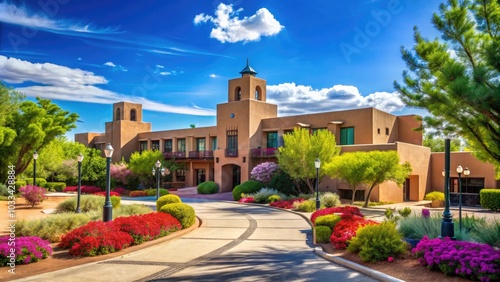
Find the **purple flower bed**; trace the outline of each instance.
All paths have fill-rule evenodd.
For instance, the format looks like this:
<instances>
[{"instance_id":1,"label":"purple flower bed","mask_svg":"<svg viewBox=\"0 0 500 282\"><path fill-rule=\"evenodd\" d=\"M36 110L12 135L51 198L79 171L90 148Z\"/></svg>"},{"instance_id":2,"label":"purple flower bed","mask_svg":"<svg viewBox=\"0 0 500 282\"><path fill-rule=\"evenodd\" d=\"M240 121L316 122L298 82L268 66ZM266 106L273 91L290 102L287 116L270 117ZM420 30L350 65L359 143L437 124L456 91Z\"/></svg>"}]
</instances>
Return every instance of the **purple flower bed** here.
<instances>
[{"instance_id":1,"label":"purple flower bed","mask_svg":"<svg viewBox=\"0 0 500 282\"><path fill-rule=\"evenodd\" d=\"M412 251L415 256L419 259L420 264L427 267L432 270L439 270L447 275L458 275L472 280L487 281L500 281L500 251L496 250L492 247L488 245L462 241L454 241L447 237L443 240L438 238L434 239L429 239L426 235Z\"/></svg>"},{"instance_id":2,"label":"purple flower bed","mask_svg":"<svg viewBox=\"0 0 500 282\"><path fill-rule=\"evenodd\" d=\"M38 261L38 260L47 258L48 256L52 254L52 249L49 242L38 237L33 236L21 237L16 237L14 241L9 241L10 237L8 236L0 237L0 266L5 266L10 263L21 264L27 264ZM15 249L15 258L11 258L11 249ZM15 245L11 244L15 241Z\"/></svg>"}]
</instances>

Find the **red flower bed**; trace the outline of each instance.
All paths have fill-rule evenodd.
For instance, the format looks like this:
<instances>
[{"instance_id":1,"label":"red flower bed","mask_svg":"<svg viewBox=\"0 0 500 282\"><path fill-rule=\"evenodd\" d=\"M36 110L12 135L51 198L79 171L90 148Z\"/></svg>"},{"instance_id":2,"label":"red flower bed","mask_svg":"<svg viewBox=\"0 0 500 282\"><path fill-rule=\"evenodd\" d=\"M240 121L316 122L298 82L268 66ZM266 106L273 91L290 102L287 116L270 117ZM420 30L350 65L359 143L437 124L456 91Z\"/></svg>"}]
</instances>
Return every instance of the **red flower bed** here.
<instances>
[{"instance_id":1,"label":"red flower bed","mask_svg":"<svg viewBox=\"0 0 500 282\"><path fill-rule=\"evenodd\" d=\"M99 192L93 193L93 195L106 196L106 192L104 191ZM115 196L120 197L120 194L116 192L112 191L110 191L110 196Z\"/></svg>"},{"instance_id":2,"label":"red flower bed","mask_svg":"<svg viewBox=\"0 0 500 282\"><path fill-rule=\"evenodd\" d=\"M122 187L116 187L118 188L114 188L113 191L120 194L120 195L124 196L128 196L129 192L130 191Z\"/></svg>"},{"instance_id":3,"label":"red flower bed","mask_svg":"<svg viewBox=\"0 0 500 282\"><path fill-rule=\"evenodd\" d=\"M129 195L129 197L141 197L148 196L148 195L146 191L137 190L135 191L131 191Z\"/></svg>"},{"instance_id":4,"label":"red flower bed","mask_svg":"<svg viewBox=\"0 0 500 282\"><path fill-rule=\"evenodd\" d=\"M131 235L134 240L133 244L137 245L147 241L153 240L157 238L165 236L182 228L180 222L170 214L162 213L149 213L149 214L121 217L114 220L114 224L122 231Z\"/></svg>"},{"instance_id":5,"label":"red flower bed","mask_svg":"<svg viewBox=\"0 0 500 282\"><path fill-rule=\"evenodd\" d=\"M75 229L63 236L61 241L58 246L64 248L70 248L69 254L76 256L93 256L110 253L120 250L128 246L133 243L133 239L131 235L122 231L112 222L92 221L85 225Z\"/></svg>"},{"instance_id":6,"label":"red flower bed","mask_svg":"<svg viewBox=\"0 0 500 282\"><path fill-rule=\"evenodd\" d=\"M253 197L244 197L246 198L242 198L237 202L244 203L255 203L255 201Z\"/></svg>"},{"instance_id":7,"label":"red flower bed","mask_svg":"<svg viewBox=\"0 0 500 282\"><path fill-rule=\"evenodd\" d=\"M276 201L272 203L270 203L270 206L275 207L287 209L292 209L293 207L293 203L296 202L303 203L301 202L306 201L302 198L296 198L296 199Z\"/></svg>"},{"instance_id":8,"label":"red flower bed","mask_svg":"<svg viewBox=\"0 0 500 282\"><path fill-rule=\"evenodd\" d=\"M81 193L84 194L92 194L97 192L101 192L103 190L99 187L95 186L87 186L83 185L85 186L81 186ZM63 192L77 192L77 186L68 186L63 189Z\"/></svg>"},{"instance_id":9,"label":"red flower bed","mask_svg":"<svg viewBox=\"0 0 500 282\"><path fill-rule=\"evenodd\" d=\"M367 220L360 216L348 213L343 213L341 216L341 220L336 224L334 228L330 239L334 247L339 250L346 249L349 240L356 235L356 231L361 227L370 224L379 224L376 222L371 220Z\"/></svg>"},{"instance_id":10,"label":"red flower bed","mask_svg":"<svg viewBox=\"0 0 500 282\"><path fill-rule=\"evenodd\" d=\"M118 251L131 245L138 245L145 241L155 239L169 234L170 233L181 229L181 225L179 221L171 215L163 213L150 213L148 214L117 218L111 222L94 221L73 230L63 236L61 241L58 246L64 248L70 248L69 254L77 256L94 256Z\"/></svg>"},{"instance_id":11,"label":"red flower bed","mask_svg":"<svg viewBox=\"0 0 500 282\"><path fill-rule=\"evenodd\" d=\"M356 215L360 217L361 217L365 216L359 211L359 208L352 206L347 206L343 207L335 207L322 209L317 211L312 214L311 215L311 221L314 225L317 217L332 214L338 213L339 214L349 214Z\"/></svg>"}]
</instances>

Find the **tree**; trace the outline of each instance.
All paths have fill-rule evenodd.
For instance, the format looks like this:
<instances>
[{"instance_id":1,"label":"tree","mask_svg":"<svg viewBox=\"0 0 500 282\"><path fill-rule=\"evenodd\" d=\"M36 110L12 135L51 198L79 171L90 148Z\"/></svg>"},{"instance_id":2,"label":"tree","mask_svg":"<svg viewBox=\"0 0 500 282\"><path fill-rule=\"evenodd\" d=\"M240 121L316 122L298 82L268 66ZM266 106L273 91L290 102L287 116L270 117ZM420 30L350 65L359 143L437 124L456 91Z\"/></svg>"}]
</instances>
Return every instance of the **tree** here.
<instances>
[{"instance_id":1,"label":"tree","mask_svg":"<svg viewBox=\"0 0 500 282\"><path fill-rule=\"evenodd\" d=\"M434 136L431 134L425 134L424 136L423 145L430 148L432 153L433 152L444 152L444 145L445 141L443 137ZM460 151L461 149L461 140L459 139L452 139L450 143L450 150L453 151Z\"/></svg>"},{"instance_id":2,"label":"tree","mask_svg":"<svg viewBox=\"0 0 500 282\"><path fill-rule=\"evenodd\" d=\"M339 157L334 159L332 163L326 165L325 171L333 178L341 179L347 183L352 192L351 204L354 202L355 192L362 183L369 187L365 202L364 207L368 206L370 196L374 187L381 184L386 181L395 181L400 187L411 172L411 167L409 163L400 164L399 154L395 151L370 151L368 152L360 152L344 153Z\"/></svg>"},{"instance_id":3,"label":"tree","mask_svg":"<svg viewBox=\"0 0 500 282\"><path fill-rule=\"evenodd\" d=\"M5 127L9 128L15 132L15 137L10 145L5 145L0 147L0 159L6 163L14 165L16 174L19 175L24 171L32 161L32 154L35 150L39 151L46 146L57 137L63 135L69 130L75 127L75 123L79 115L65 111L49 100L37 98L37 103L30 101L25 101L20 104L19 109L6 117L6 122ZM7 166L2 166L0 170L1 179L6 179L6 170Z\"/></svg>"},{"instance_id":4,"label":"tree","mask_svg":"<svg viewBox=\"0 0 500 282\"><path fill-rule=\"evenodd\" d=\"M93 148L86 148L86 151L82 154L84 154L84 160L82 163L82 169L81 173L82 181L86 183L98 186L104 189L106 178L106 159L103 157L101 157L101 151Z\"/></svg>"},{"instance_id":5,"label":"tree","mask_svg":"<svg viewBox=\"0 0 500 282\"><path fill-rule=\"evenodd\" d=\"M21 93L5 86L1 81L0 83L0 146L7 146L11 145L14 140L16 136L16 132L12 128L6 127L7 118L17 111L21 102L24 97Z\"/></svg>"},{"instance_id":6,"label":"tree","mask_svg":"<svg viewBox=\"0 0 500 282\"><path fill-rule=\"evenodd\" d=\"M315 159L319 158L323 164L330 163L340 152L340 148L336 146L335 136L329 131L325 129L316 131L311 135L308 129L299 128L295 128L293 132L283 135L285 146L279 148L278 159L280 168L291 176L295 180L301 180L305 182L313 194L314 192L314 180L316 177L316 170L314 164ZM319 171L319 182L325 174L322 166Z\"/></svg>"},{"instance_id":7,"label":"tree","mask_svg":"<svg viewBox=\"0 0 500 282\"><path fill-rule=\"evenodd\" d=\"M415 26L414 31L415 44L412 51L402 48L402 56L408 68L403 74L403 86L395 81L395 87L399 92L407 105L428 110L432 114L423 120L427 127L434 128L448 136L454 134L463 137L479 159L493 163L497 169L497 176L500 176L500 115L500 7L497 0L450 0L445 4L441 4L438 13L434 13L432 20L435 28L441 33L442 39L429 40L424 38Z\"/></svg>"}]
</instances>

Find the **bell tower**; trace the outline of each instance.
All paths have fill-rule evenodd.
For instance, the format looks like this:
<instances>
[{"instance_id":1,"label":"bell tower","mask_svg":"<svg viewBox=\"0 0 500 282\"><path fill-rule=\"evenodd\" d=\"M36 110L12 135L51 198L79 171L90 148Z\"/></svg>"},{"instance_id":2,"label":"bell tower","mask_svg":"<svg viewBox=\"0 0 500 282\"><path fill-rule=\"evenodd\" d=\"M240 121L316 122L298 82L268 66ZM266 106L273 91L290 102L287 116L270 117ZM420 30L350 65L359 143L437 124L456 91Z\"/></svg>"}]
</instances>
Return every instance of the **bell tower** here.
<instances>
[{"instance_id":1,"label":"bell tower","mask_svg":"<svg viewBox=\"0 0 500 282\"><path fill-rule=\"evenodd\" d=\"M221 190L223 192L231 191L236 185L250 179L250 171L254 164L250 153L251 149L258 148L262 142L262 134L259 130L262 119L277 117L277 105L266 102L266 80L256 77L257 72L250 66L248 60L246 66L240 73L241 77L229 80L228 85L228 103L217 104L217 142L218 148L213 152L216 159L214 181L220 184Z\"/></svg>"}]
</instances>

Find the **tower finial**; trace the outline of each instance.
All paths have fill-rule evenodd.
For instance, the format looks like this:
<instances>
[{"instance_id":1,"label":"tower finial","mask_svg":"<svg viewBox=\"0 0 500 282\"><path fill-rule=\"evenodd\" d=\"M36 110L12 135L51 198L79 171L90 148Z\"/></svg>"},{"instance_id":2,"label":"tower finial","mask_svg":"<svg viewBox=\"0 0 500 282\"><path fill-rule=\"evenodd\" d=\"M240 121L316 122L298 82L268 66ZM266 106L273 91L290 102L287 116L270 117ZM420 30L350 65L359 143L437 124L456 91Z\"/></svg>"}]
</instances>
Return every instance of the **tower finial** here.
<instances>
[{"instance_id":1,"label":"tower finial","mask_svg":"<svg viewBox=\"0 0 500 282\"><path fill-rule=\"evenodd\" d=\"M246 61L247 63L247 68L249 65L249 61L248 57Z\"/></svg>"},{"instance_id":2,"label":"tower finial","mask_svg":"<svg viewBox=\"0 0 500 282\"><path fill-rule=\"evenodd\" d=\"M253 76L255 76L257 73L254 69L250 67L249 63L249 59L247 57L247 64L245 68L239 73L243 75L242 76L248 75Z\"/></svg>"}]
</instances>

